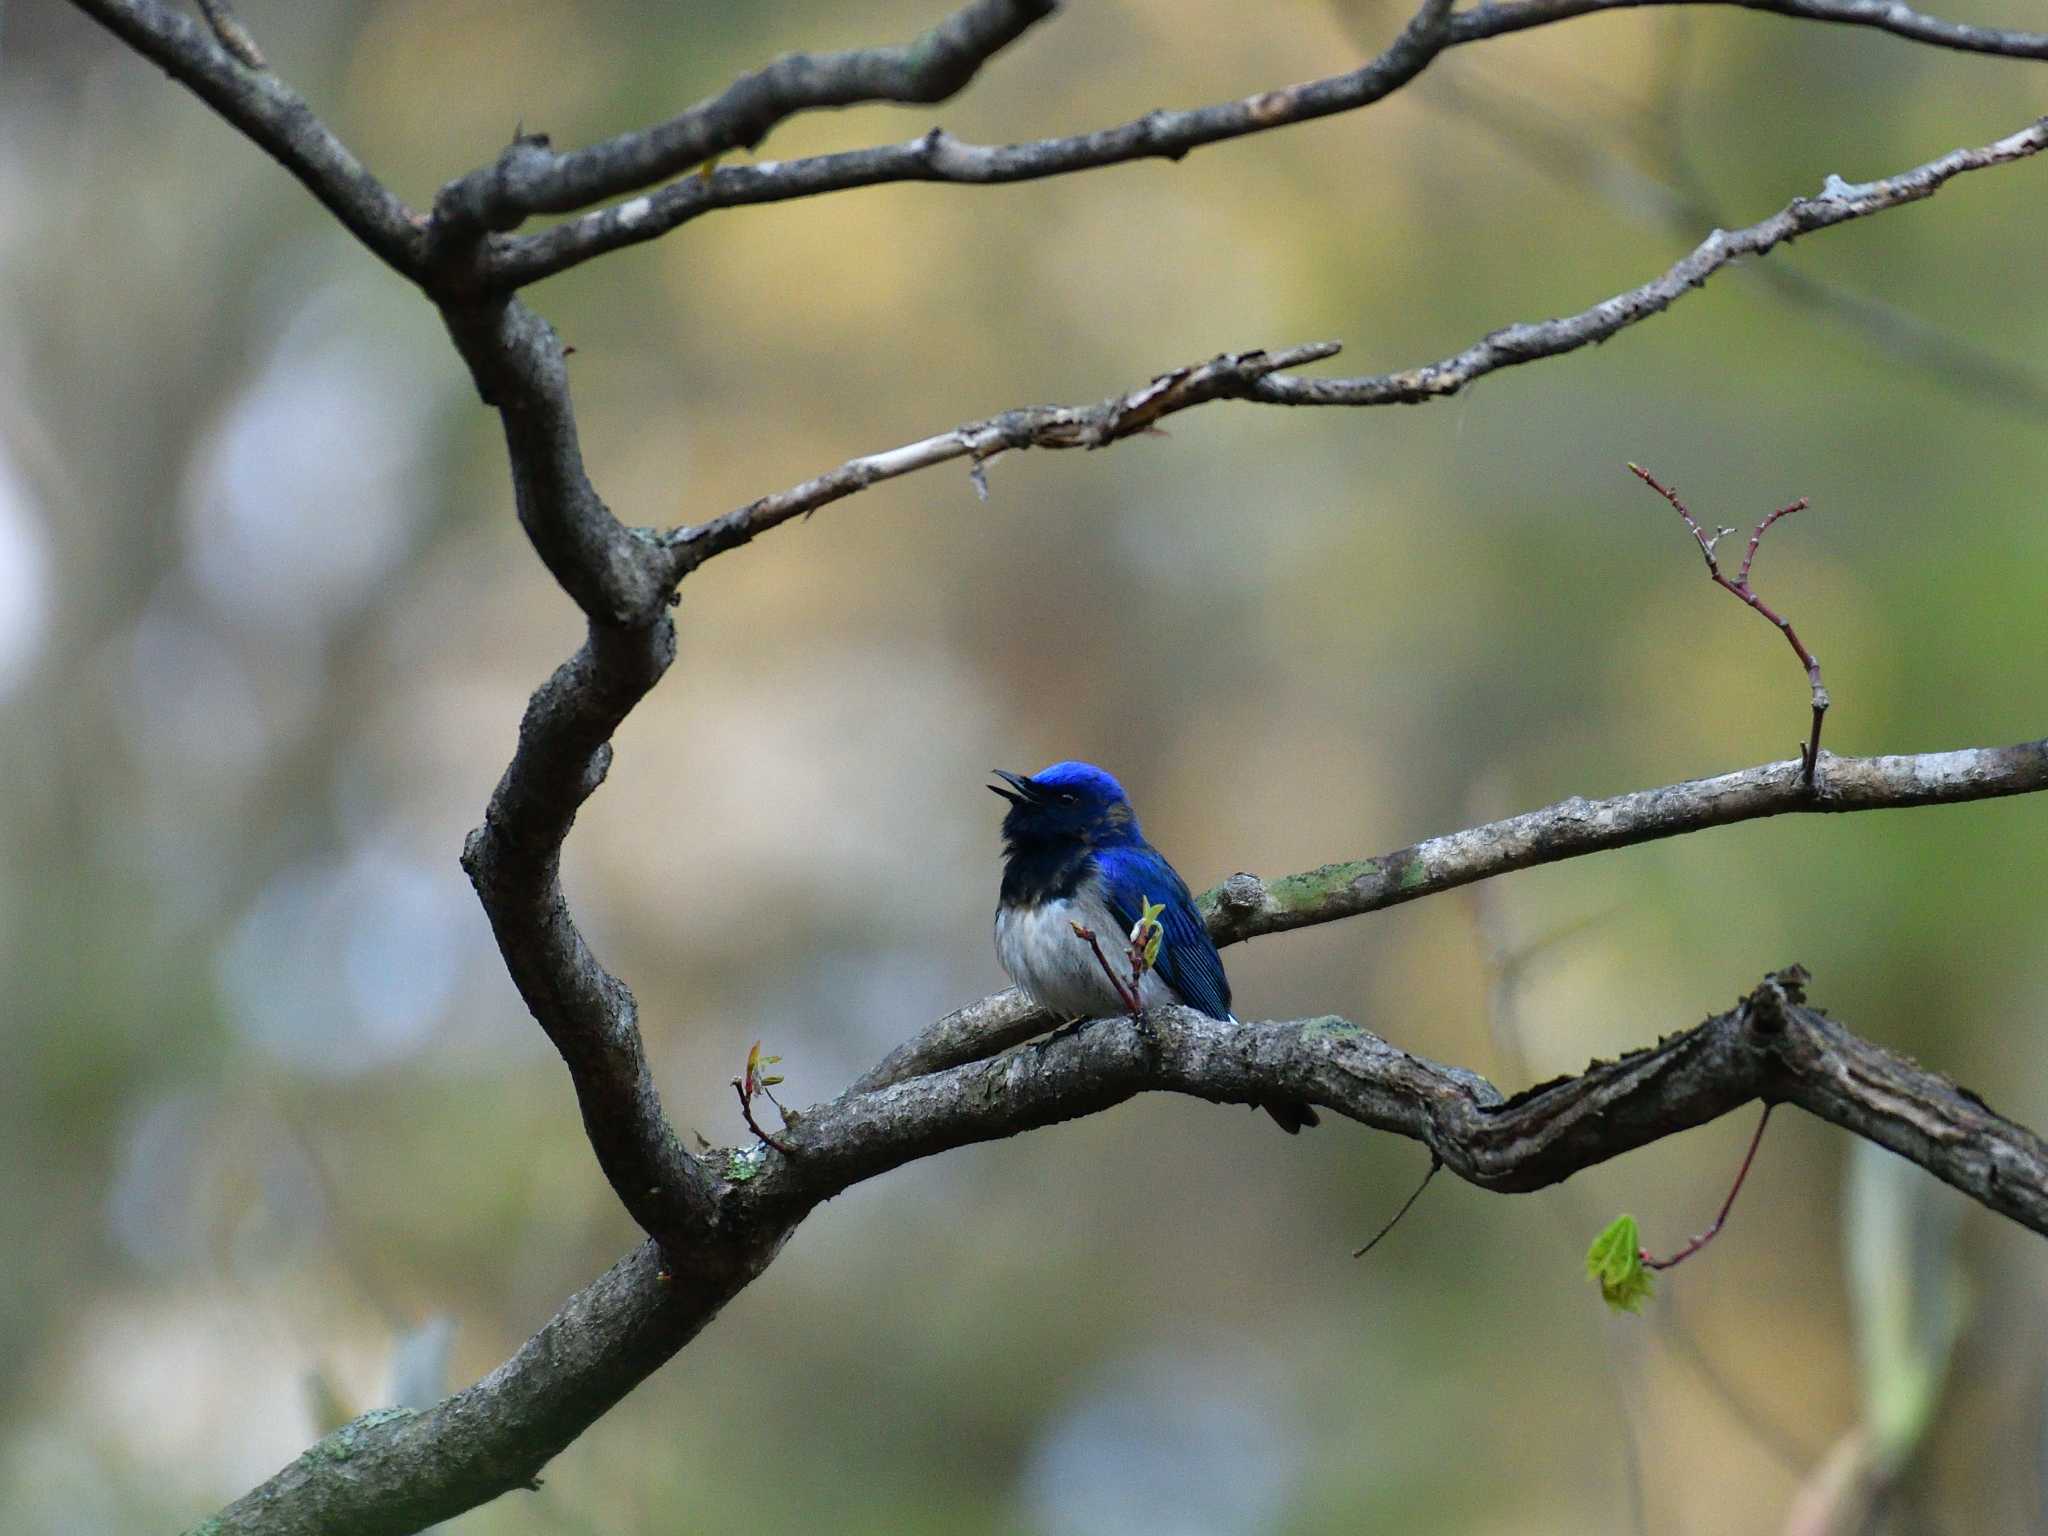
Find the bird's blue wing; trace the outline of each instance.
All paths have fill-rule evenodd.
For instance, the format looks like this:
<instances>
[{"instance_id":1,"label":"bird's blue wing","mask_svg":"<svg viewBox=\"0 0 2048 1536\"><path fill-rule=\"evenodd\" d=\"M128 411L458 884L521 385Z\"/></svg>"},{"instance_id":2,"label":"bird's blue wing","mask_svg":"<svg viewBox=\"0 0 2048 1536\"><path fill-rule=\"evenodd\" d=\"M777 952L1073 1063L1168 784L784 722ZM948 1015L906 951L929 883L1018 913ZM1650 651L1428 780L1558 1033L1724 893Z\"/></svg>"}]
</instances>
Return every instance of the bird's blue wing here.
<instances>
[{"instance_id":1,"label":"bird's blue wing","mask_svg":"<svg viewBox=\"0 0 2048 1536\"><path fill-rule=\"evenodd\" d=\"M1230 1018L1230 988L1222 963L1185 883L1161 855L1147 844L1098 851L1096 861L1104 898L1126 934L1140 916L1143 900L1165 906L1159 919L1165 935L1154 967L1162 980L1188 1005L1214 1018Z\"/></svg>"}]
</instances>

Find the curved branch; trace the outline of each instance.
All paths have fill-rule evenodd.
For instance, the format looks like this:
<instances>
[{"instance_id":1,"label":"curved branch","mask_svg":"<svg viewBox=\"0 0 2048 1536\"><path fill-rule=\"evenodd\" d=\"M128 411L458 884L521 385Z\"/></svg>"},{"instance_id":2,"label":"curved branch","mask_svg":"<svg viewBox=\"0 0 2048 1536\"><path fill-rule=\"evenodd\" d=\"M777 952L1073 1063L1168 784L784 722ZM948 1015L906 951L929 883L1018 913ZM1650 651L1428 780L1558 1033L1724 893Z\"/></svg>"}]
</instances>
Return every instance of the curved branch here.
<instances>
[{"instance_id":1,"label":"curved branch","mask_svg":"<svg viewBox=\"0 0 2048 1536\"><path fill-rule=\"evenodd\" d=\"M545 1464L663 1363L687 1345L749 1276L737 1270L717 1284L680 1283L651 1241L636 1249L567 1303L527 1343L483 1379L418 1414L391 1408L364 1415L323 1438L273 1476L229 1505L189 1536L407 1536L513 1490L534 1488Z\"/></svg>"},{"instance_id":2,"label":"curved branch","mask_svg":"<svg viewBox=\"0 0 2048 1536\"><path fill-rule=\"evenodd\" d=\"M1876 0L1525 0L1452 12L1430 0L1388 49L1357 70L1209 106L1161 112L1081 135L1001 145L966 144L937 128L908 142L802 158L720 168L529 236L499 242L482 254L480 271L493 286L516 287L540 280L609 251L659 237L706 213L725 208L791 200L886 183L919 182L984 185L1033 180L1158 158L1178 160L1196 148L1371 106L1415 78L1442 50L1599 12L1655 5L1732 4L1789 17L1872 27L1938 46L2022 58L2048 58L2048 35L1959 25Z\"/></svg>"},{"instance_id":3,"label":"curved branch","mask_svg":"<svg viewBox=\"0 0 2048 1536\"><path fill-rule=\"evenodd\" d=\"M492 796L483 825L469 835L462 860L484 906L505 964L524 1001L568 1066L593 1152L622 1204L645 1231L664 1242L673 1260L697 1264L710 1214L709 1181L664 1116L644 1049L633 995L591 952L570 912L560 879L560 850L580 806L603 782L611 760L609 737L674 659L675 635L666 617L650 629L592 626L588 643L534 695L520 727L518 748Z\"/></svg>"},{"instance_id":4,"label":"curved branch","mask_svg":"<svg viewBox=\"0 0 2048 1536\"><path fill-rule=\"evenodd\" d=\"M788 1133L794 1152L730 1196L748 1209L791 1220L851 1185L929 1155L1098 1112L1143 1091L1164 1090L1231 1105L1297 1097L1369 1126L1421 1141L1455 1174L1484 1189L1517 1194L1549 1187L1589 1167L1729 1112L1756 1097L1794 1104L1900 1154L2002 1215L2048 1237L2048 1143L1991 1111L1981 1098L1804 1006L1805 971L1796 966L1771 976L1733 1009L1647 1048L1506 1098L1480 1075L1412 1055L1335 1016L1268 1024L1218 1020L1181 1006L1151 1010L1143 1022L1117 1016L1002 1055L840 1099L797 1116Z\"/></svg>"},{"instance_id":5,"label":"curved branch","mask_svg":"<svg viewBox=\"0 0 2048 1536\"><path fill-rule=\"evenodd\" d=\"M980 464L1009 449L1096 447L1145 432L1166 415L1221 398L1290 405L1371 406L1424 403L1450 396L1485 374L1590 346L1661 312L1717 272L1746 256L1759 256L1799 236L1928 198L1957 175L2030 157L2048 146L2048 117L2022 130L1981 148L1959 150L1889 178L1851 188L1832 176L1818 197L1798 199L1768 219L1735 232L1717 231L1660 276L1569 317L1511 325L1442 360L1395 372L1351 378L1307 378L1280 371L1338 353L1340 344L1328 341L1280 351L1228 354L1161 375L1143 387L1091 406L1038 406L1013 410L879 453L862 456L795 486L665 536L663 580L671 584L716 555L748 542L761 533L881 482L962 457Z\"/></svg>"},{"instance_id":6,"label":"curved branch","mask_svg":"<svg viewBox=\"0 0 2048 1536\"><path fill-rule=\"evenodd\" d=\"M1797 759L1597 800L1575 797L1531 812L1427 840L1370 858L1341 862L1268 881L1240 872L1199 898L1212 938L1220 946L1373 912L1510 872L1734 823L1790 814L1831 814L1967 802L2048 791L2048 738L2006 746L1863 759L1822 753L1816 782L1809 788ZM897 1048L855 1084L864 1091L981 1058L1043 1033L1056 1022L1011 988L948 1015Z\"/></svg>"},{"instance_id":7,"label":"curved branch","mask_svg":"<svg viewBox=\"0 0 2048 1536\"><path fill-rule=\"evenodd\" d=\"M1321 342L1270 353L1262 350L1219 356L1204 364L1184 366L1159 376L1135 390L1087 407L1040 406L1016 409L908 444L853 460L790 489L761 498L710 521L674 530L662 540L671 564L664 575L671 584L716 555L748 542L759 534L875 484L950 460L972 459L978 484L982 465L1008 450L1094 448L1150 431L1160 417L1216 399L1255 399L1255 385L1274 371L1335 355L1341 348L1337 342Z\"/></svg>"},{"instance_id":8,"label":"curved branch","mask_svg":"<svg viewBox=\"0 0 2048 1536\"><path fill-rule=\"evenodd\" d=\"M1958 149L1925 164L1873 182L1853 186L1830 174L1818 195L1796 199L1775 215L1738 231L1715 230L1693 251L1656 278L1570 317L1508 326L1450 358L1399 372L1359 378L1314 379L1275 375L1263 379L1251 398L1272 404L1361 406L1419 403L1451 395L1487 373L1557 355L1606 340L1623 329L1659 313L1725 267L1745 257L1760 256L1800 236L1931 197L1957 175L2029 158L2048 146L2048 116L1983 147Z\"/></svg>"},{"instance_id":9,"label":"curved branch","mask_svg":"<svg viewBox=\"0 0 2048 1536\"><path fill-rule=\"evenodd\" d=\"M449 183L435 198L436 239L455 233L510 229L535 213L567 212L680 174L733 149L753 147L785 119L804 111L869 103L931 104L964 89L987 60L1055 10L1058 0L974 0L909 44L827 54L793 53L740 78L718 95L662 123L568 153L553 153L544 137L522 137L491 165Z\"/></svg>"},{"instance_id":10,"label":"curved branch","mask_svg":"<svg viewBox=\"0 0 2048 1536\"><path fill-rule=\"evenodd\" d=\"M423 274L424 221L389 191L313 113L302 97L278 77L239 58L198 23L155 0L73 0L79 8L182 83L301 182L361 242L397 272L418 282Z\"/></svg>"},{"instance_id":11,"label":"curved branch","mask_svg":"<svg viewBox=\"0 0 2048 1536\"><path fill-rule=\"evenodd\" d=\"M1388 49L1354 71L1195 109L1155 111L1121 125L1071 137L1000 146L968 145L937 129L904 144L714 170L529 236L499 242L481 255L480 271L491 284L512 289L552 275L609 251L659 237L716 208L781 201L890 182L929 181L984 185L1037 179L1152 158L1177 160L1198 147L1361 108L1383 99L1416 77L1448 43L1452 0L1426 0Z\"/></svg>"},{"instance_id":12,"label":"curved branch","mask_svg":"<svg viewBox=\"0 0 2048 1536\"><path fill-rule=\"evenodd\" d=\"M1690 4L1723 4L1790 18L1874 28L1910 41L1957 51L2033 60L2048 59L2048 34L1954 22L1914 10L1902 0L1507 0L1503 3L1483 4L1458 16L1453 25L1453 43L1466 43L1591 14L1620 10Z\"/></svg>"},{"instance_id":13,"label":"curved branch","mask_svg":"<svg viewBox=\"0 0 2048 1536\"><path fill-rule=\"evenodd\" d=\"M475 381L483 402L500 411L520 523L548 570L594 624L648 626L664 617L673 582L662 579L660 551L648 535L619 524L589 479L583 461L562 346L551 325L516 298L486 298L476 302L446 301L442 316Z\"/></svg>"},{"instance_id":14,"label":"curved branch","mask_svg":"<svg viewBox=\"0 0 2048 1536\"><path fill-rule=\"evenodd\" d=\"M489 1377L422 1414L370 1415L331 1435L218 1516L217 1532L288 1536L343 1529L366 1536L399 1536L532 1481L547 1460L686 1342L762 1267L811 1208L854 1184L923 1157L1096 1113L1150 1089L1232 1104L1298 1097L1427 1145L1448 1169L1481 1188L1511 1193L1546 1188L1582 1170L1760 1099L1793 1104L1903 1155L1994 1211L2048 1235L2048 1145L1950 1081L1863 1039L1804 1004L1802 970L1774 974L1734 1008L1647 1049L1507 1098L1479 1075L1408 1054L1368 1031L1331 1016L1269 1025L1215 1020L1180 1007L1152 1011L1149 1030L1125 1018L1107 1019L999 1057L841 1098L798 1117L788 1132L798 1156L734 1155L749 1176L717 1184L720 1224L740 1258L716 1283L678 1283L648 1246L626 1257Z\"/></svg>"}]
</instances>

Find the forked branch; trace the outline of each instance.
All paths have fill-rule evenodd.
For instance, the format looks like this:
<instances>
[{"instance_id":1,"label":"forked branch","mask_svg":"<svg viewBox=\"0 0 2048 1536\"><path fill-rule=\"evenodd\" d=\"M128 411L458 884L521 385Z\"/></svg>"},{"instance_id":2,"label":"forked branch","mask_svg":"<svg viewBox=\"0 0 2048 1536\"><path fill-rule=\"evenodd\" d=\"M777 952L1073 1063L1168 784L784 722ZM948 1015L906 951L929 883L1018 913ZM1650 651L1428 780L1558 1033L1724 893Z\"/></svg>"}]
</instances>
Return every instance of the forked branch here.
<instances>
[{"instance_id":1,"label":"forked branch","mask_svg":"<svg viewBox=\"0 0 2048 1536\"><path fill-rule=\"evenodd\" d=\"M1196 108L1154 111L1127 122L1070 136L1004 144L970 144L938 128L904 142L800 158L709 169L533 235L499 240L481 259L490 282L512 288L540 280L606 252L660 237L709 212L894 183L1007 184L1156 159L1178 160L1198 148L1369 107L1407 85L1448 48L1594 13L1653 4L1733 4L1790 17L1873 27L1941 46L2022 58L2048 58L2048 34L1960 26L1876 0L1529 0L1452 10L1446 0L1427 0L1387 49L1355 70Z\"/></svg>"},{"instance_id":2,"label":"forked branch","mask_svg":"<svg viewBox=\"0 0 2048 1536\"><path fill-rule=\"evenodd\" d=\"M1736 530L1722 527L1709 537L1674 489L1659 482L1650 472L1631 462L1628 469L1676 509L1701 548L1710 579L1758 613L1782 633L1806 671L1811 691L1811 729L1808 741L1801 749L1801 777L1808 789L1814 785L1824 718L1832 700L1822 681L1820 662L1799 638L1791 623L1759 598L1749 584L1750 573L1764 535L1779 520L1810 505L1804 496L1765 515L1750 537L1738 573L1732 580L1724 574L1717 559L1718 542Z\"/></svg>"},{"instance_id":3,"label":"forked branch","mask_svg":"<svg viewBox=\"0 0 2048 1536\"><path fill-rule=\"evenodd\" d=\"M809 1210L854 1184L924 1157L1058 1123L1156 1089L1234 1105L1296 1097L1421 1143L1450 1171L1485 1190L1529 1191L1757 1100L1790 1103L1901 1154L1992 1210L2048 1235L2048 1145L1948 1080L1861 1038L1806 1005L1797 967L1770 977L1733 1008L1651 1047L1507 1098L1478 1074L1419 1058L1344 1020L1328 1017L1269 1024L1218 1021L1181 1007L1154 1008L1145 1027L1128 1018L1105 1019L1010 1053L840 1098L802 1113L787 1134L794 1156L717 1183L719 1227L743 1238L732 1271L717 1280L673 1274L650 1244L623 1259L494 1373L421 1414L390 1412L346 1425L219 1515L217 1536L304 1536L343 1529L355 1536L399 1536L530 1482L561 1447L685 1344L770 1257Z\"/></svg>"},{"instance_id":4,"label":"forked branch","mask_svg":"<svg viewBox=\"0 0 2048 1536\"><path fill-rule=\"evenodd\" d=\"M1657 314L1741 258L1762 255L1795 237L1926 199L1957 175L2030 157L2048 146L2048 117L1990 145L1957 151L1877 182L1850 188L1832 177L1818 196L1799 199L1769 218L1735 232L1717 231L1661 275L1570 316L1509 326L1444 359L1395 372L1346 378L1312 378L1285 371L1338 353L1333 340L1282 350L1229 354L1162 374L1138 389L1089 406L1039 406L1016 409L884 451L866 455L707 521L673 530L662 539L663 580L671 584L718 554L749 542L759 534L887 480L965 457L979 469L1002 452L1032 448L1096 448L1144 432L1169 414L1222 398L1272 404L1364 407L1424 403L1450 397L1486 374L1567 353L1600 342ZM1804 757L1810 768L1817 746L1817 731ZM1825 691L1816 692L1815 703L1824 712Z\"/></svg>"}]
</instances>

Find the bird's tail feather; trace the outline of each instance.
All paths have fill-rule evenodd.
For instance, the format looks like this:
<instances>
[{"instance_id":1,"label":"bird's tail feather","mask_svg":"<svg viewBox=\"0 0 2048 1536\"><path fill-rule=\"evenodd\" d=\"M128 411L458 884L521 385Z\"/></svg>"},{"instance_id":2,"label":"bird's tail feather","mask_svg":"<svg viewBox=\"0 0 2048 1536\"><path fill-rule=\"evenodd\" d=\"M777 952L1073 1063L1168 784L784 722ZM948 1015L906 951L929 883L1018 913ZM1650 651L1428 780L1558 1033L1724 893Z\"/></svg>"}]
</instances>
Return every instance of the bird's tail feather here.
<instances>
[{"instance_id":1,"label":"bird's tail feather","mask_svg":"<svg viewBox=\"0 0 2048 1536\"><path fill-rule=\"evenodd\" d=\"M1302 1129L1320 1125L1320 1118L1315 1109L1307 1103L1299 1101L1264 1102L1260 1107L1285 1131L1292 1136Z\"/></svg>"}]
</instances>

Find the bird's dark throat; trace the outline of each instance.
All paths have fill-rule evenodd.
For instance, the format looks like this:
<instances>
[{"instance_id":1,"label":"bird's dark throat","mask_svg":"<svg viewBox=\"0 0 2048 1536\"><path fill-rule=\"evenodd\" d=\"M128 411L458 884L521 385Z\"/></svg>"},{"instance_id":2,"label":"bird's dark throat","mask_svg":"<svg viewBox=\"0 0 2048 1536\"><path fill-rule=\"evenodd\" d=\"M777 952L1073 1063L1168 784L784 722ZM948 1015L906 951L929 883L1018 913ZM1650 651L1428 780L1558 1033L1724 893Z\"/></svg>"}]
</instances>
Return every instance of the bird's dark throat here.
<instances>
[{"instance_id":1,"label":"bird's dark throat","mask_svg":"<svg viewBox=\"0 0 2048 1536\"><path fill-rule=\"evenodd\" d=\"M1092 854L1087 846L1070 839L1054 841L1012 841L1006 845L1006 860L999 899L1006 906L1034 906L1073 897L1088 874Z\"/></svg>"}]
</instances>

